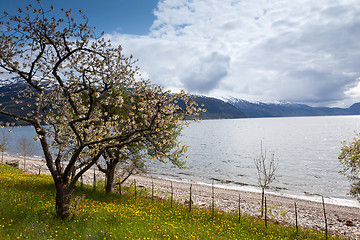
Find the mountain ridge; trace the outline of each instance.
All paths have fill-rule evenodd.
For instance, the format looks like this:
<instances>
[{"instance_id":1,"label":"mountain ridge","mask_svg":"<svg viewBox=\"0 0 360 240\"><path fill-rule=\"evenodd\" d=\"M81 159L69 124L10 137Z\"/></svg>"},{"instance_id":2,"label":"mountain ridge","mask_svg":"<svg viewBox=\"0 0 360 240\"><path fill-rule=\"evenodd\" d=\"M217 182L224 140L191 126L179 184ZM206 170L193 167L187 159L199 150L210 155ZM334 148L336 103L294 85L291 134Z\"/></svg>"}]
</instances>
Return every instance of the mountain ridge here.
<instances>
[{"instance_id":1,"label":"mountain ridge","mask_svg":"<svg viewBox=\"0 0 360 240\"><path fill-rule=\"evenodd\" d=\"M253 118L270 117L289 117L312 116L326 116L349 115L360 115L360 103L355 103L348 108L330 107L312 107L305 104L297 103L275 103L251 102L241 99L231 98L226 101L245 113L247 117Z\"/></svg>"},{"instance_id":2,"label":"mountain ridge","mask_svg":"<svg viewBox=\"0 0 360 240\"><path fill-rule=\"evenodd\" d=\"M328 107L312 107L305 104L286 102L266 103L258 101L252 102L243 99L233 98L234 97L218 99L218 98L203 96L197 96L193 99L200 105L204 105L204 108L208 111L200 113L200 119L224 119L247 118L285 117L317 116L357 115L360 115L360 103L355 103L348 108L342 108L336 107L332 108ZM4 80L0 80L0 95L0 104L7 106L13 110L20 111L18 105L17 107L11 97L16 98L18 93L25 90L27 85L25 81L17 77ZM0 122L13 122L12 118L0 114Z\"/></svg>"},{"instance_id":3,"label":"mountain ridge","mask_svg":"<svg viewBox=\"0 0 360 240\"><path fill-rule=\"evenodd\" d=\"M199 117L202 119L219 119L240 118L244 118L247 116L237 108L229 103L216 98L214 98L203 96L195 97L194 95L194 100L200 105L204 104L204 108L208 110L205 112L201 112ZM0 80L0 104L7 107L12 112L22 113L21 106L15 104L15 100L19 92L24 91L28 86L26 82L22 79L18 77L6 79L4 80ZM16 124L25 124L22 122L17 122L12 118L2 114L0 114L0 122L16 122ZM27 102L22 105L26 106ZM25 110L29 108L24 107ZM39 81L43 81L40 78ZM47 84L45 80L44 84Z\"/></svg>"}]
</instances>

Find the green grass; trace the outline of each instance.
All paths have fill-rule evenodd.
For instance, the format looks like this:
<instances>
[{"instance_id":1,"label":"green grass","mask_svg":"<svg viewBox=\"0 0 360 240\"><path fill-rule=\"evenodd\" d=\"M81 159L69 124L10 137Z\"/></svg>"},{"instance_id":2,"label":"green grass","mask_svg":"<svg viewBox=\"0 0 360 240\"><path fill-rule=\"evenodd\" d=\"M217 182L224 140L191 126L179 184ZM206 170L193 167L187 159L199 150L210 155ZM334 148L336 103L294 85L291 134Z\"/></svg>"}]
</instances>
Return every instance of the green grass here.
<instances>
[{"instance_id":1,"label":"green grass","mask_svg":"<svg viewBox=\"0 0 360 240\"><path fill-rule=\"evenodd\" d=\"M25 174L8 166L0 164L0 240L15 239L325 239L324 234L307 230L301 230L296 235L294 227L286 227L271 223L265 229L264 222L247 217L243 217L240 224L236 216L220 212L212 216L211 211L195 209L190 213L184 206L178 205L171 208L168 202L154 201L145 197L134 198L131 191L126 195L121 196L114 194L107 196L101 192L94 193L91 186L85 186L83 191L77 190L73 199L72 205L77 207L72 209L73 220L63 221L56 218L54 206L55 194L51 177L47 175ZM332 237L328 239L339 239Z\"/></svg>"}]
</instances>

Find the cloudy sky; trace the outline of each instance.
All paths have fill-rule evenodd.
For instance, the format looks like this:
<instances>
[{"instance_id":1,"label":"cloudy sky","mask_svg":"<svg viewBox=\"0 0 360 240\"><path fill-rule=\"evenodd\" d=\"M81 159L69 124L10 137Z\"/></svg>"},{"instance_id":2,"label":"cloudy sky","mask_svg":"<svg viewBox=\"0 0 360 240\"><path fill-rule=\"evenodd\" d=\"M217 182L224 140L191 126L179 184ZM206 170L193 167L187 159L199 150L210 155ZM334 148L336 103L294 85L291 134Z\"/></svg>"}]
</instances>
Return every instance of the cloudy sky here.
<instances>
[{"instance_id":1,"label":"cloudy sky","mask_svg":"<svg viewBox=\"0 0 360 240\"><path fill-rule=\"evenodd\" d=\"M105 31L105 37L111 39L113 43L122 45L126 54L132 54L137 58L143 77L172 90L184 89L192 93L210 96L235 97L248 100L300 102L314 106L332 106L347 107L353 103L360 101L360 5L358 0L220 0L147 0L89 1L64 0L54 3L56 8L66 8L81 9L89 18L89 24ZM22 7L28 0L14 0L0 7L4 9ZM41 1L45 4L52 1Z\"/></svg>"}]
</instances>

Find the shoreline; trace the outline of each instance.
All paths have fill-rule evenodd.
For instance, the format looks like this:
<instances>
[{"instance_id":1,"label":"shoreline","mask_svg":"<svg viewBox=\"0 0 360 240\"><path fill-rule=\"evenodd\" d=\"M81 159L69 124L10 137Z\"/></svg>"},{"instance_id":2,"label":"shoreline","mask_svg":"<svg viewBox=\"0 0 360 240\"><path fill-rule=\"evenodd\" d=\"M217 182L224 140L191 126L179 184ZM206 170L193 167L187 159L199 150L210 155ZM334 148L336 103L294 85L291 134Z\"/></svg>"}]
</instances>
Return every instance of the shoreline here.
<instances>
[{"instance_id":1,"label":"shoreline","mask_svg":"<svg viewBox=\"0 0 360 240\"><path fill-rule=\"evenodd\" d=\"M280 192L272 189L267 191L267 194L288 198L314 202L322 202L320 194L301 194L293 192L289 193ZM327 200L327 203L335 205L351 207L360 208L360 201L358 201L354 198L348 197L350 198L343 198L324 196L324 199ZM258 193L262 193L258 186L243 186L229 185L215 182L214 186L221 188L240 191ZM155 174L148 173L147 175L148 177L157 178L169 181L178 182L182 182L191 184L196 184L200 185L211 186L210 183L196 181L184 179L185 180L163 176ZM27 157L27 159L32 161L39 162L43 161L40 156L35 156L33 157ZM22 162L22 157L15 156L11 155L4 155L4 157L18 159Z\"/></svg>"},{"instance_id":2,"label":"shoreline","mask_svg":"<svg viewBox=\"0 0 360 240\"><path fill-rule=\"evenodd\" d=\"M274 221L282 224L295 226L295 214L294 203L296 202L298 213L298 225L302 228L324 231L325 227L323 207L321 200L317 201L313 201L308 199L302 199L290 196L277 195L273 193L266 193L268 209L268 218ZM212 199L212 186L208 184L185 182L160 178L148 175L133 175L128 179L127 184L131 184L135 179L137 186L149 189L154 185L155 195L162 198L169 198L171 191L171 183L173 187L174 199L180 203L185 203L189 198L190 184L192 187L192 198L194 205L200 208L210 208ZM328 231L333 234L348 238L360 240L360 207L339 205L331 203L328 198L325 198L325 205L328 227ZM228 188L218 185L214 185L214 197L215 209L231 213L237 213L238 209L239 193L241 200L241 213L256 217L260 216L260 209L261 193ZM26 158L26 173L38 173L40 168L41 174L49 174L44 161L36 160ZM4 162L14 160L20 163L19 168L23 170L23 158L4 155ZM93 171L91 170L85 173L84 178L84 183L92 183ZM96 170L96 176L104 179L104 175Z\"/></svg>"},{"instance_id":3,"label":"shoreline","mask_svg":"<svg viewBox=\"0 0 360 240\"><path fill-rule=\"evenodd\" d=\"M270 190L266 192L267 195L271 195L292 199L296 199L300 200L313 202L318 203L322 203L321 197L323 196L319 195L301 195L282 193L278 193ZM348 207L359 208L359 212L360 210L360 202L357 201L352 199L347 199L331 197L324 197L324 198L328 204L329 204ZM260 194L261 190L254 187L252 187L244 189L242 187L238 187L230 186L219 184L214 184L215 188L220 188L226 190L232 190L242 192L247 192L256 194ZM203 185L211 188L211 184L200 182L194 182L183 180L185 181L177 180L178 179L163 178L155 175L154 178L158 178L167 181L186 183L190 184Z\"/></svg>"}]
</instances>

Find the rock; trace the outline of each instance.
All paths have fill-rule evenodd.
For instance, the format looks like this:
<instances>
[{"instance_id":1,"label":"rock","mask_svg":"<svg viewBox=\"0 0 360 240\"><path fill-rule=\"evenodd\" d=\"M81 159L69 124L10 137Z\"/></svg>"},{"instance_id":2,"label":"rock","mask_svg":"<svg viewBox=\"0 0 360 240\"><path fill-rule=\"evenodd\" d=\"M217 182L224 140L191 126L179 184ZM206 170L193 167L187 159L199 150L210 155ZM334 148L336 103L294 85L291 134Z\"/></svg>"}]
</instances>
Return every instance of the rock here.
<instances>
[{"instance_id":1,"label":"rock","mask_svg":"<svg viewBox=\"0 0 360 240\"><path fill-rule=\"evenodd\" d=\"M7 161L6 164L16 168L19 168L19 161Z\"/></svg>"},{"instance_id":2,"label":"rock","mask_svg":"<svg viewBox=\"0 0 360 240\"><path fill-rule=\"evenodd\" d=\"M207 205L207 203L203 202L198 202L197 205L199 205L201 207L206 207Z\"/></svg>"},{"instance_id":3,"label":"rock","mask_svg":"<svg viewBox=\"0 0 360 240\"><path fill-rule=\"evenodd\" d=\"M345 226L354 226L354 223L352 221L348 220L347 220L345 224L347 225Z\"/></svg>"}]
</instances>

